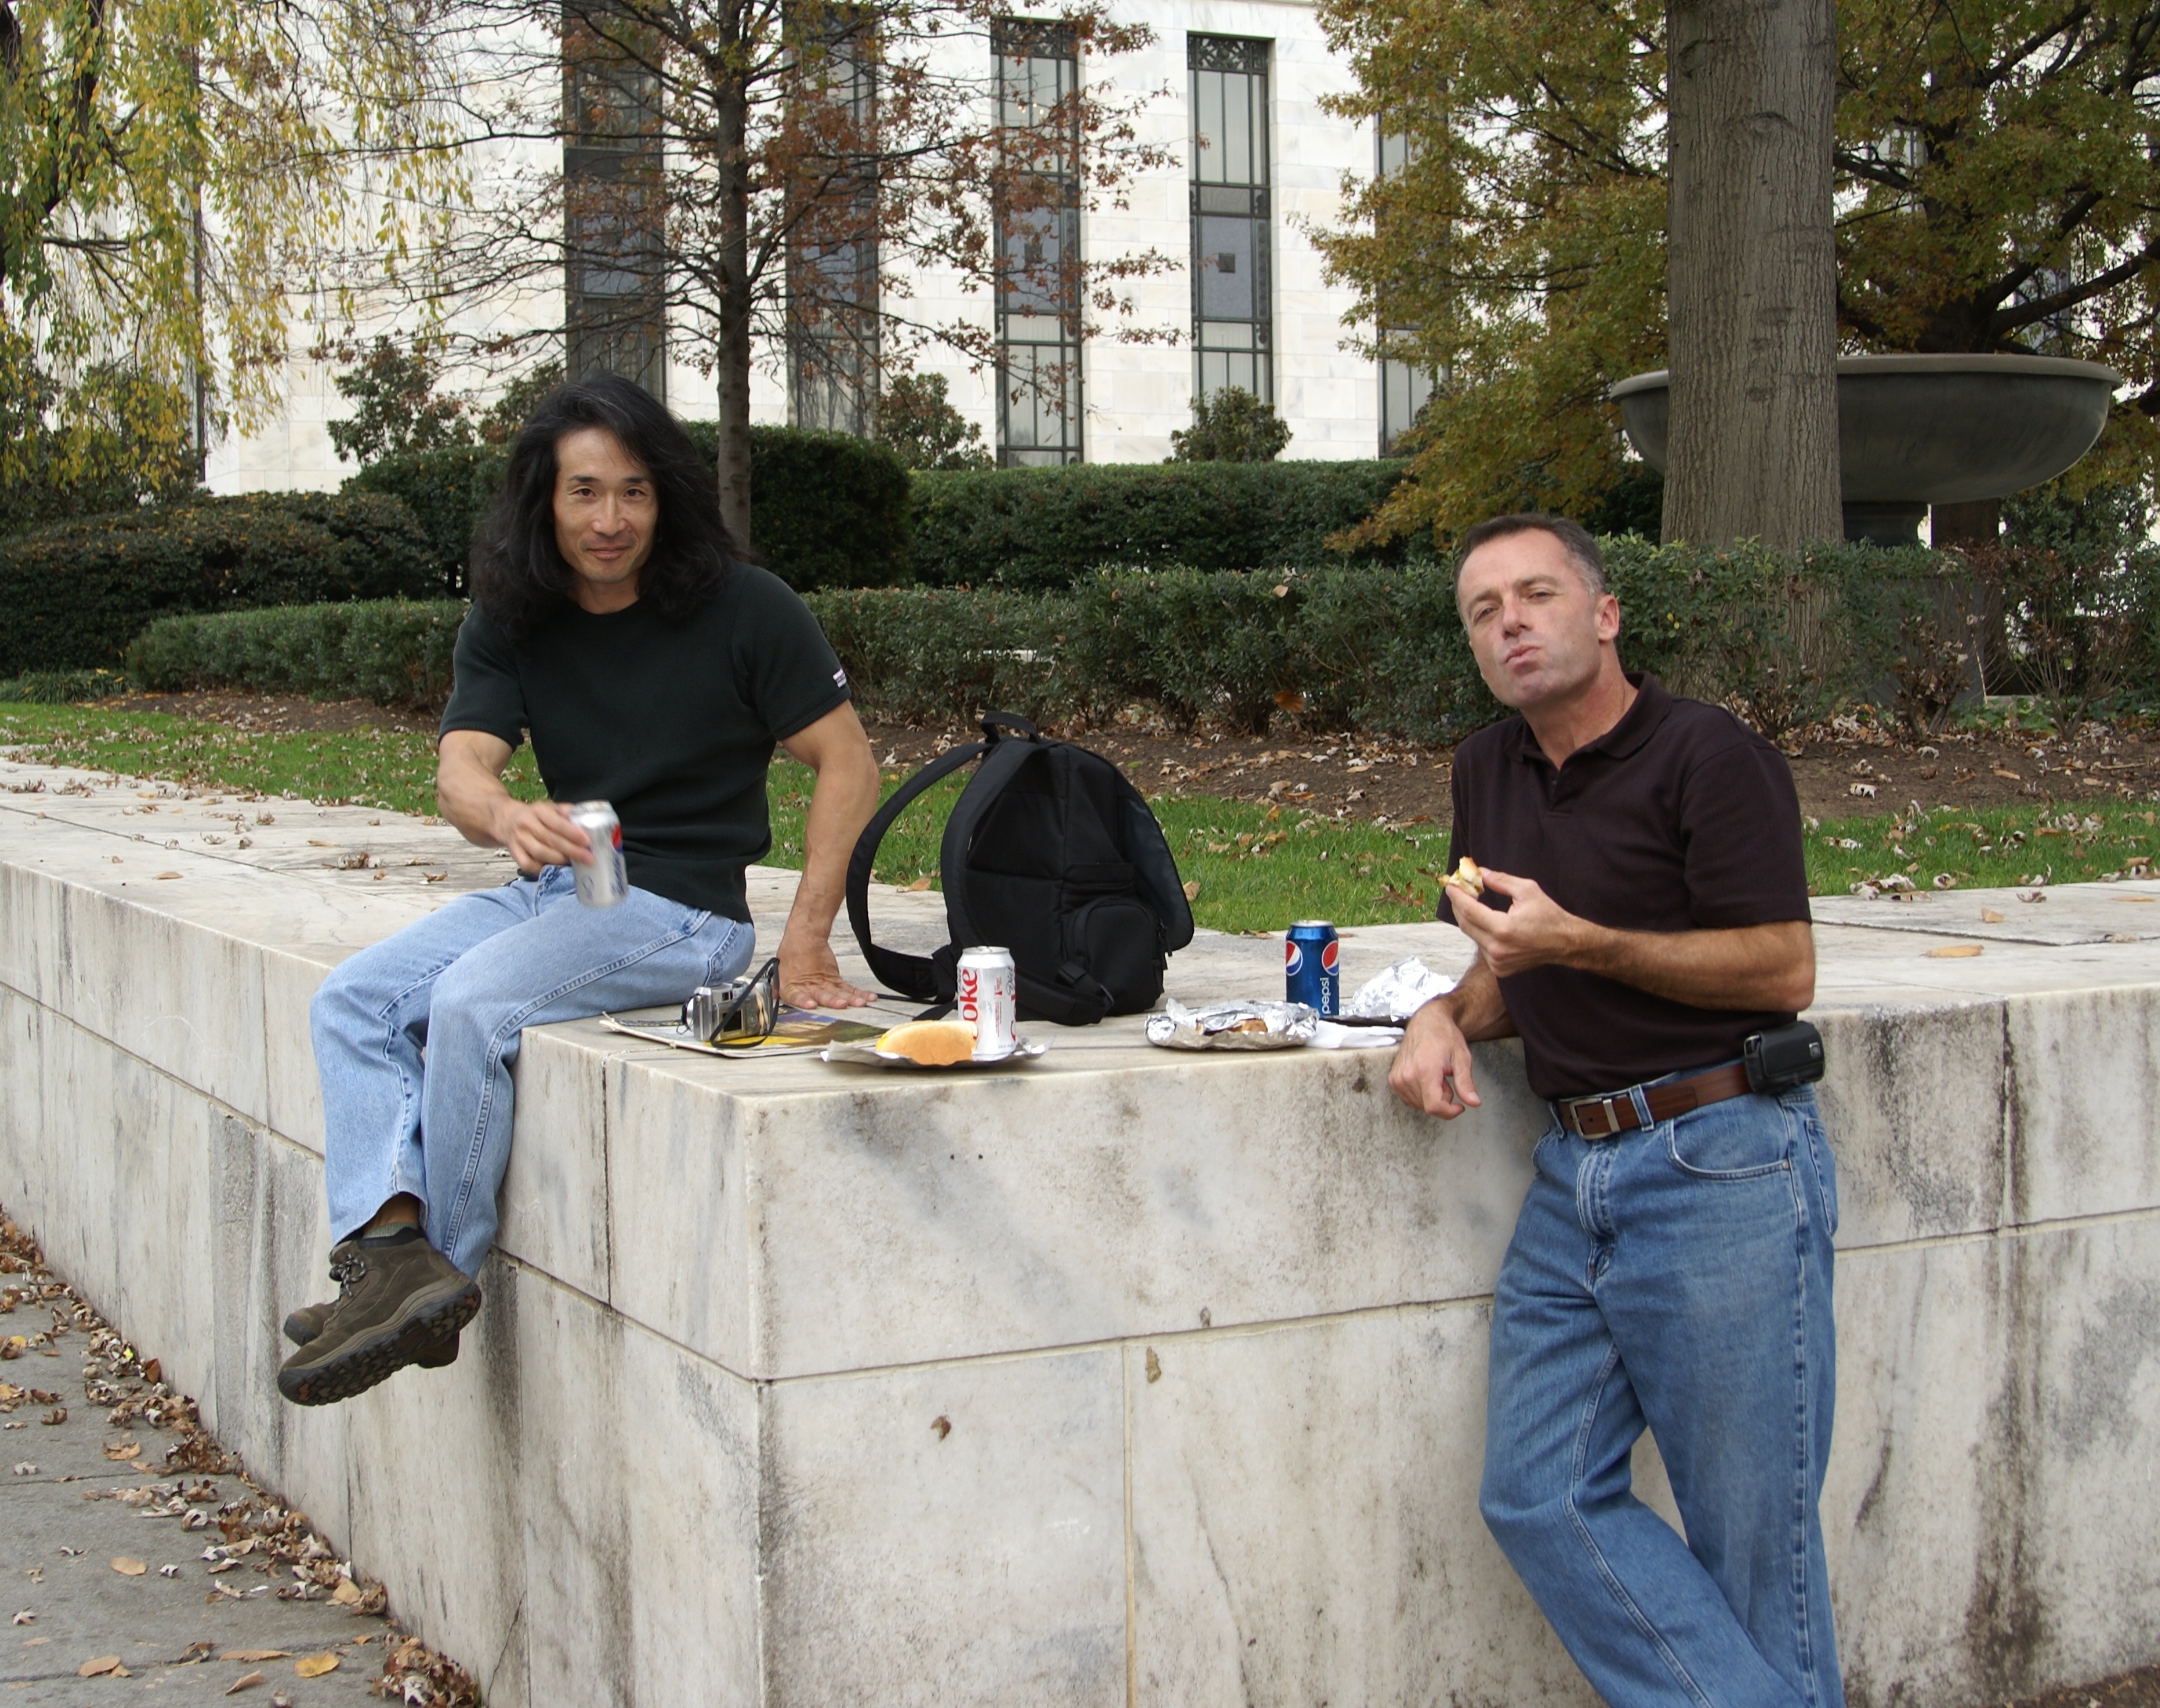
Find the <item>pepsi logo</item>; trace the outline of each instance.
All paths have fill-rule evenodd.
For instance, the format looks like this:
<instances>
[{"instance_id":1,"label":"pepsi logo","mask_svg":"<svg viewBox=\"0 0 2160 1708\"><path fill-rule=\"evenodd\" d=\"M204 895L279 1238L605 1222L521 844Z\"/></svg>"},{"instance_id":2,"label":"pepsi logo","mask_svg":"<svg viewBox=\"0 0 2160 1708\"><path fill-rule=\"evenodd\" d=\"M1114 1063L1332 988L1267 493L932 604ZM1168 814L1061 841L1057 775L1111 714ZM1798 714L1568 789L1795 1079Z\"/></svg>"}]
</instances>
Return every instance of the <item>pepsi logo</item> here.
<instances>
[{"instance_id":1,"label":"pepsi logo","mask_svg":"<svg viewBox=\"0 0 2160 1708\"><path fill-rule=\"evenodd\" d=\"M1303 957L1301 947L1297 942L1286 940L1285 945L1285 960L1286 974L1295 974L1301 969Z\"/></svg>"},{"instance_id":2,"label":"pepsi logo","mask_svg":"<svg viewBox=\"0 0 2160 1708\"><path fill-rule=\"evenodd\" d=\"M1337 941L1331 940L1322 944L1320 953L1323 971L1332 973L1337 970L1339 954L1339 946Z\"/></svg>"}]
</instances>

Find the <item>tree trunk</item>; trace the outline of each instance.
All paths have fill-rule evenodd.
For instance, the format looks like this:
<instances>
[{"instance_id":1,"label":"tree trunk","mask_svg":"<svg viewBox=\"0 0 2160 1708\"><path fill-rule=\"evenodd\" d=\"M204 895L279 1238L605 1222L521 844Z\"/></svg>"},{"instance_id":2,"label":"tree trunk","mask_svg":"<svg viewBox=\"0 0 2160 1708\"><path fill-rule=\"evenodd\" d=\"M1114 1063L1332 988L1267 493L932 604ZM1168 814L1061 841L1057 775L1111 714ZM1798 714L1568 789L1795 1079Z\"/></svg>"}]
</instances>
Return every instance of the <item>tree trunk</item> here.
<instances>
[{"instance_id":1,"label":"tree trunk","mask_svg":"<svg viewBox=\"0 0 2160 1708\"><path fill-rule=\"evenodd\" d=\"M726 74L730 80L716 91L716 186L721 216L717 366L718 442L717 473L722 520L740 548L752 549L750 454L751 309L749 271L749 157L747 140L748 96L739 75Z\"/></svg>"},{"instance_id":2,"label":"tree trunk","mask_svg":"<svg viewBox=\"0 0 2160 1708\"><path fill-rule=\"evenodd\" d=\"M1718 545L1750 537L1779 548L1841 536L1835 393L1835 274L1831 204L1835 57L1832 0L1669 0L1668 257L1670 424L1663 537Z\"/></svg>"}]
</instances>

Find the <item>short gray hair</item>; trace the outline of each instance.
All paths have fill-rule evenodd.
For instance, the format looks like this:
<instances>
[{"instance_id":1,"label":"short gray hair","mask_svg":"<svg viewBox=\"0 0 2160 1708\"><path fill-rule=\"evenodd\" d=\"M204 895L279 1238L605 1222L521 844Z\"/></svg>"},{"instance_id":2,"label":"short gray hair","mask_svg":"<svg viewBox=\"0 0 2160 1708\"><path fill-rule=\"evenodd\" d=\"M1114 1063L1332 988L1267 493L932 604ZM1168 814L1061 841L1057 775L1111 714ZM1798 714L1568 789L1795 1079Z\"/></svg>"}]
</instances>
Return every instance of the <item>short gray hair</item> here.
<instances>
[{"instance_id":1,"label":"short gray hair","mask_svg":"<svg viewBox=\"0 0 2160 1708\"><path fill-rule=\"evenodd\" d=\"M1593 536L1581 524L1569 518L1535 512L1513 512L1489 518L1468 530L1460 542L1454 569L1458 584L1462 567L1471 554L1485 543L1529 532L1545 532L1560 544L1593 596L1602 596L1608 591L1602 553Z\"/></svg>"}]
</instances>

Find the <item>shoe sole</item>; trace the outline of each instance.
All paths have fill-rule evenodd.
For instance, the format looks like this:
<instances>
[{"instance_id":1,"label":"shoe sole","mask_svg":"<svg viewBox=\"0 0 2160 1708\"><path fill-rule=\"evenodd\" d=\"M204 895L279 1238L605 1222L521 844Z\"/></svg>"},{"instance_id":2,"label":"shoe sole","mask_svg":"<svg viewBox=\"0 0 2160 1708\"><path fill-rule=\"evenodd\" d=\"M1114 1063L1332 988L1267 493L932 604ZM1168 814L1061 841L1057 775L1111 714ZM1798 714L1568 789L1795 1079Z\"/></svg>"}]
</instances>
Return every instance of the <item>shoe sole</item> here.
<instances>
[{"instance_id":1,"label":"shoe sole","mask_svg":"<svg viewBox=\"0 0 2160 1708\"><path fill-rule=\"evenodd\" d=\"M415 1356L413 1362L415 1368L448 1368L457 1361L460 1343L454 1333L446 1337L439 1348L432 1347ZM294 1347L306 1346L317 1337L319 1332L303 1333L295 1329L295 1316L289 1315L281 1327L284 1337Z\"/></svg>"},{"instance_id":2,"label":"shoe sole","mask_svg":"<svg viewBox=\"0 0 2160 1708\"><path fill-rule=\"evenodd\" d=\"M371 1340L362 1342L322 1367L302 1371L280 1370L278 1378L278 1390L287 1400L306 1406L336 1403L363 1393L418 1359L441 1337L460 1332L476 1314L482 1300L478 1283L469 1280L465 1288L429 1310L416 1315Z\"/></svg>"}]
</instances>

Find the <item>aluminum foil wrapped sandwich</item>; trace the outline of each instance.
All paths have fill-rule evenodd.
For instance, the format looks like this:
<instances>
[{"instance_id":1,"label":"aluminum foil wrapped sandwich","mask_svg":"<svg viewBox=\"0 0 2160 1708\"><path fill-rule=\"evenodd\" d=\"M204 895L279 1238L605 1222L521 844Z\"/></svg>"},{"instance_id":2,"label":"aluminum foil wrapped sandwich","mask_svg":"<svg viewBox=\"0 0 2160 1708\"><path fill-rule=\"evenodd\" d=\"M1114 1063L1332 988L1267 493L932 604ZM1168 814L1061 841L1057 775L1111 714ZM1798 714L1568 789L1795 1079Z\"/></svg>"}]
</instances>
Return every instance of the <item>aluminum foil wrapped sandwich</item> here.
<instances>
[{"instance_id":1,"label":"aluminum foil wrapped sandwich","mask_svg":"<svg viewBox=\"0 0 2160 1708\"><path fill-rule=\"evenodd\" d=\"M1229 1000L1189 1009L1173 999L1166 999L1163 1010L1147 1018L1145 1032L1150 1043L1164 1047L1192 1050L1270 1050L1303 1046L1313 1041L1320 1020L1315 1010L1306 1005L1267 1000Z\"/></svg>"}]
</instances>

